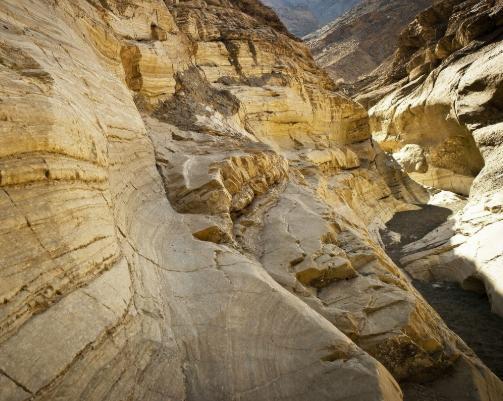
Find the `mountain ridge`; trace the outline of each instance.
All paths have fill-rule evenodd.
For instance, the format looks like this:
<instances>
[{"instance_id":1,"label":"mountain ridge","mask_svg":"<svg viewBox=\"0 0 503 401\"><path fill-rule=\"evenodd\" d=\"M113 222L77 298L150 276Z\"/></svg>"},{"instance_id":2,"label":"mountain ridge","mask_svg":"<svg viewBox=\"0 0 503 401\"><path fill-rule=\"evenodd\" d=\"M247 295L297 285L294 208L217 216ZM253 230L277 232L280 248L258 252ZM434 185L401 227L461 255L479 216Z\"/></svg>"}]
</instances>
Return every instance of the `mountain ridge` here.
<instances>
[{"instance_id":1,"label":"mountain ridge","mask_svg":"<svg viewBox=\"0 0 503 401\"><path fill-rule=\"evenodd\" d=\"M342 14L356 4L361 0L264 0L264 4L273 8L291 32L299 37L302 37L312 32L331 21L335 18Z\"/></svg>"},{"instance_id":2,"label":"mountain ridge","mask_svg":"<svg viewBox=\"0 0 503 401\"><path fill-rule=\"evenodd\" d=\"M401 0L365 0L335 20L304 38L312 52L314 57L318 64L328 71L335 80L341 79L347 82L351 82L370 72L380 65L384 60L392 55L397 45L400 33L417 14L432 3L432 0L421 0L412 2Z\"/></svg>"},{"instance_id":3,"label":"mountain ridge","mask_svg":"<svg viewBox=\"0 0 503 401\"><path fill-rule=\"evenodd\" d=\"M2 0L0 8L0 401L234 401L307 401L424 401L408 393L410 383L433 394L428 400L482 401L502 398L503 383L438 315L384 248L381 233L396 214L419 211L438 198L438 192L414 182L400 164L371 136L380 117L339 91L330 76L316 64L305 44L290 35L269 8L254 0ZM465 85L463 109L477 104L478 85ZM497 259L483 251L463 261L462 268ZM502 210L497 197L484 210L494 216ZM486 236L500 238L491 231L476 241L485 245ZM480 284L474 275L467 285Z\"/></svg>"}]
</instances>

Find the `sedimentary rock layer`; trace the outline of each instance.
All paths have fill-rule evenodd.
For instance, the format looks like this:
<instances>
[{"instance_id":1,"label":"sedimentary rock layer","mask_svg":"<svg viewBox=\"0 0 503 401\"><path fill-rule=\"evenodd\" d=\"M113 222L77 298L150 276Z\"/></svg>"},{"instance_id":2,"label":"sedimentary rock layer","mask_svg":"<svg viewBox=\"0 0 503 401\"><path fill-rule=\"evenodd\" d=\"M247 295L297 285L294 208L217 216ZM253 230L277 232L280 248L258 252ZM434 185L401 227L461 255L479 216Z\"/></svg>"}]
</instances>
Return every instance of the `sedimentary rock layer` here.
<instances>
[{"instance_id":1,"label":"sedimentary rock layer","mask_svg":"<svg viewBox=\"0 0 503 401\"><path fill-rule=\"evenodd\" d=\"M433 233L419 243L408 245L410 256L403 260L408 271L416 278L432 280L453 280L470 289L472 282L481 282L489 294L495 312L503 315L502 247L500 238L503 233L502 216L503 185L502 172L502 99L503 77L500 69L503 64L502 23L503 3L494 0L474 1L443 0L420 14L402 34L399 47L391 61L381 67L379 75L372 75L362 82L367 87L357 99L370 107L371 128L375 137L386 151L393 152L405 171L416 180L431 187L452 191L470 198L466 208L451 219L439 232Z\"/></svg>"},{"instance_id":2,"label":"sedimentary rock layer","mask_svg":"<svg viewBox=\"0 0 503 401\"><path fill-rule=\"evenodd\" d=\"M378 231L395 211L413 208L408 202L427 199L427 194L396 168L370 137L367 113L360 105L333 91L332 81L316 67L305 46L291 39L268 9L253 1L6 0L1 3L0 210L0 385L0 400L275 400L402 400L399 380L431 381L441 396L463 386L467 395L458 400L483 400L501 397L503 386L416 292L380 247Z\"/></svg>"}]
</instances>

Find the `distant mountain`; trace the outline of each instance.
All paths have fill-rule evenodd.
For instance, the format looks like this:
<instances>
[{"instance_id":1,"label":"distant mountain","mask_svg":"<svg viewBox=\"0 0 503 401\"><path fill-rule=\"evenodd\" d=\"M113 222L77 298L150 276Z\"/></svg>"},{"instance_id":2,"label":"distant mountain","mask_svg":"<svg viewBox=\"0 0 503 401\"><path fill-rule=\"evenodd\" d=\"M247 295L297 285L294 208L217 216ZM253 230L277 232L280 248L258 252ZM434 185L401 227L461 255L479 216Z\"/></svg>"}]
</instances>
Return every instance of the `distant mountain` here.
<instances>
[{"instance_id":1,"label":"distant mountain","mask_svg":"<svg viewBox=\"0 0 503 401\"><path fill-rule=\"evenodd\" d=\"M263 0L263 3L273 8L277 13L283 22L292 33L300 37L310 33L330 22L360 2L362 0Z\"/></svg>"},{"instance_id":2,"label":"distant mountain","mask_svg":"<svg viewBox=\"0 0 503 401\"><path fill-rule=\"evenodd\" d=\"M318 64L326 69L334 79L343 79L347 81L355 81L359 76L369 73L390 56L396 48L401 31L414 19L417 14L431 5L434 0L365 0L342 16L315 32L305 37L308 44Z\"/></svg>"}]
</instances>

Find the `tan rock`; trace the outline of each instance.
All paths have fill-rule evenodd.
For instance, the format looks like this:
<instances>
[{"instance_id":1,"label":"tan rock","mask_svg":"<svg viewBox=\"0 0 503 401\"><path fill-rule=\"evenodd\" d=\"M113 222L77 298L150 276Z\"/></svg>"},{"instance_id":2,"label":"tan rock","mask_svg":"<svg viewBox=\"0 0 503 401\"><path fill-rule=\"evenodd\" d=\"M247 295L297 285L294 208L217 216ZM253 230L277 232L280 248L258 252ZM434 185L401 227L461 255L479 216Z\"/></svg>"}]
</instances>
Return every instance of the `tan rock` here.
<instances>
[{"instance_id":1,"label":"tan rock","mask_svg":"<svg viewBox=\"0 0 503 401\"><path fill-rule=\"evenodd\" d=\"M489 396L497 397L502 385L440 320L383 252L377 230L398 210L411 208L384 183L380 170L395 178L395 193L406 192L402 174L394 176L394 165L377 168L378 146L370 142L367 115L362 107L334 91L330 80L317 68L303 45L290 39L260 3L235 1L45 1L5 0L0 6L2 45L0 84L2 91L0 155L0 215L3 223L0 232L0 380L2 397L38 400L254 400L320 400L399 401L403 397L396 379L435 377L461 357L468 361L460 371L480 387L490 383ZM236 75L208 74L198 68L196 54L201 43L222 42ZM320 272L321 279L304 286L295 276L303 258ZM329 150L331 160L325 167L307 159L306 153ZM413 345L418 358L401 351ZM333 305L326 306L317 287ZM344 292L352 302L337 297ZM217 57L226 57L220 45Z\"/></svg>"},{"instance_id":2,"label":"tan rock","mask_svg":"<svg viewBox=\"0 0 503 401\"><path fill-rule=\"evenodd\" d=\"M496 239L500 235L502 214L498 206L502 191L501 168L501 139L502 135L501 114L495 106L500 102L502 53L501 41L497 40L501 24L501 6L495 1L466 2L443 0L419 15L402 34L401 44L382 79L377 79L367 89L370 93L359 96L375 102L379 97L372 98L381 91L388 92L369 111L373 134L386 150L393 153L411 178L427 186L455 192L470 197L465 210L456 214L442 229L409 246L404 250L410 254L402 259L407 271L417 279L457 281L466 288L473 287L473 282L479 282L475 287L485 287L490 295L493 310L501 315L501 275L496 273L503 247ZM393 68L405 64L410 73L421 67L421 73L397 82L404 75L397 75ZM442 63L435 62L434 57L442 58Z\"/></svg>"}]
</instances>

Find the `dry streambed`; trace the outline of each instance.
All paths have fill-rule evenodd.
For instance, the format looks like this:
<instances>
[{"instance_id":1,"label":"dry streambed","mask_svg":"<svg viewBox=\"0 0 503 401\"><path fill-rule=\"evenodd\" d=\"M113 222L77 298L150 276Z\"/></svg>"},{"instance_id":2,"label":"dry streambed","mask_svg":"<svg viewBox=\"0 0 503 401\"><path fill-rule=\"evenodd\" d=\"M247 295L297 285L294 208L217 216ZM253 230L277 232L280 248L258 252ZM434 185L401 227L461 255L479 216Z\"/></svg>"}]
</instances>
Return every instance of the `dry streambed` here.
<instances>
[{"instance_id":1,"label":"dry streambed","mask_svg":"<svg viewBox=\"0 0 503 401\"><path fill-rule=\"evenodd\" d=\"M439 281L428 282L413 280L414 285L428 302L440 315L447 325L465 341L498 377L503 378L503 319L497 315L492 313L487 295L480 286L473 286L469 292L456 283ZM457 210L463 206L463 201L446 206L423 205L417 210L397 213L387 224L387 229L381 232L384 244L388 253L398 266L402 267L400 261L406 254L403 247L418 240L442 226L449 226L449 221ZM404 391L416 400L428 399L429 395L424 390L412 385Z\"/></svg>"}]
</instances>

